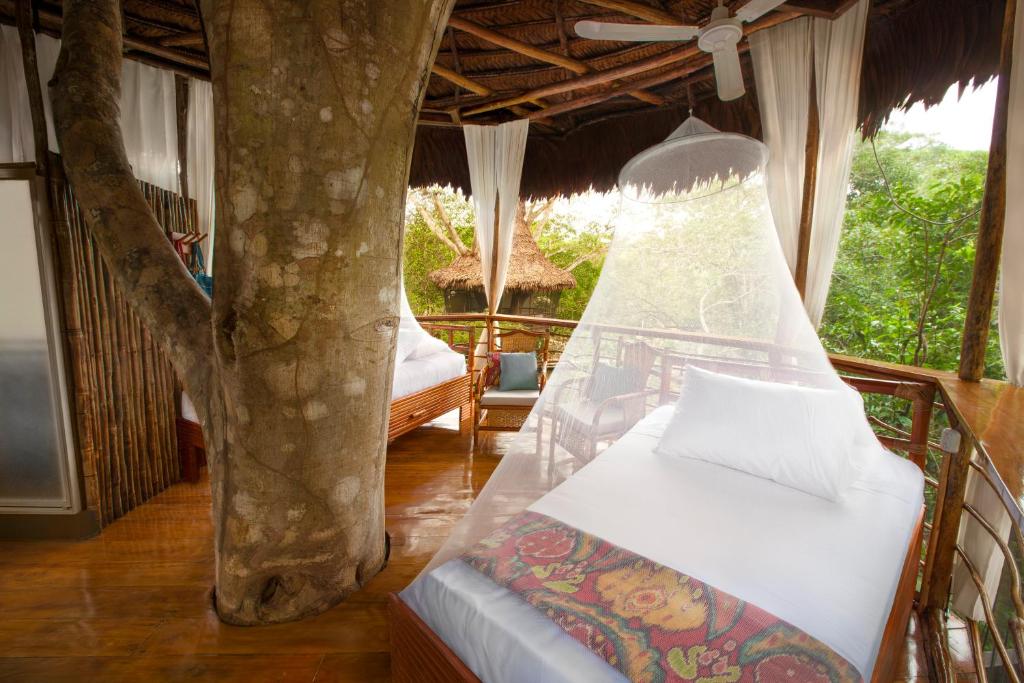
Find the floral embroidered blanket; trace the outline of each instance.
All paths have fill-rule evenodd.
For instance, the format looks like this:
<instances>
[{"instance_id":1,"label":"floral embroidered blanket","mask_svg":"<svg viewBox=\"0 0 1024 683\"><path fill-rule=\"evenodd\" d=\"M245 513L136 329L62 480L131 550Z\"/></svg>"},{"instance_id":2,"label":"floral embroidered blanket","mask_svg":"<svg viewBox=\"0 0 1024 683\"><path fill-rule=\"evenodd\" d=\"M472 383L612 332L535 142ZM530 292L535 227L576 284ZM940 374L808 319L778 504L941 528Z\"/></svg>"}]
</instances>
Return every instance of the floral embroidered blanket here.
<instances>
[{"instance_id":1,"label":"floral embroidered blanket","mask_svg":"<svg viewBox=\"0 0 1024 683\"><path fill-rule=\"evenodd\" d=\"M708 585L541 514L524 511L463 555L462 560L544 613L564 631L630 679L639 682L748 683L813 683L862 682L862 677L848 661L803 631L752 605Z\"/></svg>"}]
</instances>

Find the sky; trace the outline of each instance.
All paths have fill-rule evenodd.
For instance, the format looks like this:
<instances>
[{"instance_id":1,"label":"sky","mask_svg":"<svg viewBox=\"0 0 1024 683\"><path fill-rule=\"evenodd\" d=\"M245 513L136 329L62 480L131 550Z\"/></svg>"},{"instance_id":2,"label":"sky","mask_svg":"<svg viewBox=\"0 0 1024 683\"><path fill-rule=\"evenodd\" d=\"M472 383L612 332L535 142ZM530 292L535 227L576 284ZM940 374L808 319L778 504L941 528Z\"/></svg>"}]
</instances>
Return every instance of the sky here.
<instances>
[{"instance_id":1,"label":"sky","mask_svg":"<svg viewBox=\"0 0 1024 683\"><path fill-rule=\"evenodd\" d=\"M976 90L970 88L958 99L958 86L951 87L942 102L926 110L922 104L916 104L908 112L894 111L883 128L887 130L931 135L940 141L954 148L966 150L989 150L991 127L996 90L996 83L993 79Z\"/></svg>"}]
</instances>

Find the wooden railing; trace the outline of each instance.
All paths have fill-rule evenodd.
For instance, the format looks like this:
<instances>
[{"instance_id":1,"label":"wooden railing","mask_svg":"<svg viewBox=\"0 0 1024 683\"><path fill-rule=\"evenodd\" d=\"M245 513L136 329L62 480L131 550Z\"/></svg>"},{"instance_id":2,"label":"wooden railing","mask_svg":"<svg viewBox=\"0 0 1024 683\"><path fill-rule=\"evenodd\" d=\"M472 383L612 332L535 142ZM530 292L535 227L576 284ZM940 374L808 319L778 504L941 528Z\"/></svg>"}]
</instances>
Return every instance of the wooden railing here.
<instances>
[{"instance_id":1,"label":"wooden railing","mask_svg":"<svg viewBox=\"0 0 1024 683\"><path fill-rule=\"evenodd\" d=\"M925 472L926 514L916 607L921 619L931 671L936 681L954 681L956 673L948 645L953 566L967 573L980 595L986 618L976 621L968 615L956 615L971 637L978 680L995 679L1021 683L1021 657L1024 652L1024 598L1021 593L1021 563L1024 556L1024 513L990 458L980 438L965 418L964 396L954 390L963 383L950 373L832 354L830 358L837 371L864 396L869 419L880 441L892 450L903 452ZM553 362L578 322L567 320L504 315L462 314L447 316L424 316L420 320L434 324L453 324L497 331L518 328L548 331L552 339ZM974 520L1004 561L1003 578L998 595L991 595L981 570L975 566L961 539L965 519ZM767 352L770 344L698 334L608 327L612 331L654 337L670 337L700 344L720 344L751 349L760 345ZM965 500L969 477L977 479L1001 504L999 518Z\"/></svg>"}]
</instances>

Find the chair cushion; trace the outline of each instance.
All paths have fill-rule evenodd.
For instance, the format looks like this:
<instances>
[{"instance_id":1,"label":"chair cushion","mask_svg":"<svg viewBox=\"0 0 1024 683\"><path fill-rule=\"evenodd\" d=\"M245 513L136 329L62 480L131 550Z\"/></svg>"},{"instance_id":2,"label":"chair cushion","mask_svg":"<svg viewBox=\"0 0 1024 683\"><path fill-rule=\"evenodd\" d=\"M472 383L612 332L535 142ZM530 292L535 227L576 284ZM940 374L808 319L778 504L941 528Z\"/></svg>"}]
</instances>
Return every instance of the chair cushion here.
<instances>
[{"instance_id":1,"label":"chair cushion","mask_svg":"<svg viewBox=\"0 0 1024 683\"><path fill-rule=\"evenodd\" d=\"M531 352L523 353L500 353L500 360L501 370L500 374L499 387L500 391L525 390L535 390L539 388L538 381L537 358L535 353Z\"/></svg>"},{"instance_id":2,"label":"chair cushion","mask_svg":"<svg viewBox=\"0 0 1024 683\"><path fill-rule=\"evenodd\" d=\"M504 391L498 388L490 387L484 391L480 401L480 407L510 406L513 407L532 407L537 400L540 394L539 389L516 390Z\"/></svg>"}]
</instances>

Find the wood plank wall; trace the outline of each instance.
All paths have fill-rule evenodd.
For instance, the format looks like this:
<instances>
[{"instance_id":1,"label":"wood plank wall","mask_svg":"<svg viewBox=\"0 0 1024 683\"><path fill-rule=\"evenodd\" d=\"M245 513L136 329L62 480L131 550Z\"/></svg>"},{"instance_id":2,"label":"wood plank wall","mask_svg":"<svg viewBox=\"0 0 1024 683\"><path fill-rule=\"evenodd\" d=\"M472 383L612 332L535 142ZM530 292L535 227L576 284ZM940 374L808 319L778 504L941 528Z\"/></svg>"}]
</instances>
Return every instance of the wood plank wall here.
<instances>
[{"instance_id":1,"label":"wood plank wall","mask_svg":"<svg viewBox=\"0 0 1024 683\"><path fill-rule=\"evenodd\" d=\"M175 433L177 382L172 366L127 303L101 257L68 184L58 176L51 181L56 214L53 221L60 263L60 281L72 387L73 413L81 467L84 477L86 506L96 512L102 526L108 524L179 480L181 476ZM145 194L165 231L195 232L195 204L167 191L141 182Z\"/></svg>"}]
</instances>

